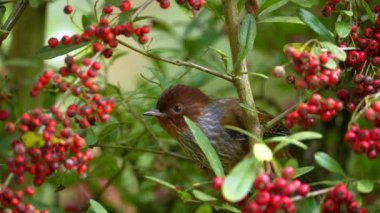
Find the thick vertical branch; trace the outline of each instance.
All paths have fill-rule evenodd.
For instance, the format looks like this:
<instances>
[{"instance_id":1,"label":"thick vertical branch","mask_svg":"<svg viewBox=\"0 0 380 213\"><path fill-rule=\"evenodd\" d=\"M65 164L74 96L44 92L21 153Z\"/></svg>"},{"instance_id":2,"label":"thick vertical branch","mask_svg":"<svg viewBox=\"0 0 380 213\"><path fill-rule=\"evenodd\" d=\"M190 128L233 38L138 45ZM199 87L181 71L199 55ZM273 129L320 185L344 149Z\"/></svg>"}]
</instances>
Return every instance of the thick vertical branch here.
<instances>
[{"instance_id":1,"label":"thick vertical branch","mask_svg":"<svg viewBox=\"0 0 380 213\"><path fill-rule=\"evenodd\" d=\"M248 75L242 73L247 73L247 66L246 59L243 59L240 64L236 64L237 57L239 53L240 49L239 33L240 31L240 22L237 5L234 0L223 0L224 12L226 23L228 30L228 34L230 45L233 62L235 64L234 71L234 84L236 88L241 102L250 106L254 109L256 109L255 103L252 92L251 87L249 80ZM256 110L249 110L243 108L244 114L244 122L246 129L252 132L256 135L261 137L262 133L259 118Z\"/></svg>"}]
</instances>

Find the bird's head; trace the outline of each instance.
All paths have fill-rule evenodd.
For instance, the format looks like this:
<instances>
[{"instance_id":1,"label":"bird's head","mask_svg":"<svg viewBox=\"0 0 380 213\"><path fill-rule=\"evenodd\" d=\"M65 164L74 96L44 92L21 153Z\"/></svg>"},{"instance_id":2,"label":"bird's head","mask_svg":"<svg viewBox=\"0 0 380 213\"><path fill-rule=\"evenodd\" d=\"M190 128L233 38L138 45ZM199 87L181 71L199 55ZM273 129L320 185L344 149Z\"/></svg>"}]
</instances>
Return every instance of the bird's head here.
<instances>
[{"instance_id":1,"label":"bird's head","mask_svg":"<svg viewBox=\"0 0 380 213\"><path fill-rule=\"evenodd\" d=\"M171 87L162 93L158 101L155 109L145 112L143 115L154 116L158 119L161 126L173 137L177 138L179 132L187 129L188 128L184 119L184 115L185 116L196 122L203 113L204 108L212 101L208 96L198 89L179 84Z\"/></svg>"}]
</instances>

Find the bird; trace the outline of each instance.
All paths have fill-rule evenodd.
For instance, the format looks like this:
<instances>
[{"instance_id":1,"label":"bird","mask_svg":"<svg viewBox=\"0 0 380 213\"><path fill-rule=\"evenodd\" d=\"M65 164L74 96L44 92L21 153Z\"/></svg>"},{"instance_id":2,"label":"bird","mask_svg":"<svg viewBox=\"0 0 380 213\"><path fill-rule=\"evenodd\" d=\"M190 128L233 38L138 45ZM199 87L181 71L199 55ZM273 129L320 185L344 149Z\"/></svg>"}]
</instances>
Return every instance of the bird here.
<instances>
[{"instance_id":1,"label":"bird","mask_svg":"<svg viewBox=\"0 0 380 213\"><path fill-rule=\"evenodd\" d=\"M219 157L224 170L227 173L240 161L248 154L250 150L247 136L239 132L225 128L226 125L238 127L244 130L243 117L243 111L237 98L226 98L214 99L210 97L197 88L192 87L181 84L177 84L166 89L157 100L156 108L143 113L147 116L153 116L157 118L160 125L170 136L177 140L184 153L194 161L203 172L212 171L206 157L196 142L184 118L185 116L197 124L209 140ZM263 138L289 135L290 131L280 122L275 125L263 133ZM260 123L266 123L274 117L267 113L259 111L259 116Z\"/></svg>"}]
</instances>

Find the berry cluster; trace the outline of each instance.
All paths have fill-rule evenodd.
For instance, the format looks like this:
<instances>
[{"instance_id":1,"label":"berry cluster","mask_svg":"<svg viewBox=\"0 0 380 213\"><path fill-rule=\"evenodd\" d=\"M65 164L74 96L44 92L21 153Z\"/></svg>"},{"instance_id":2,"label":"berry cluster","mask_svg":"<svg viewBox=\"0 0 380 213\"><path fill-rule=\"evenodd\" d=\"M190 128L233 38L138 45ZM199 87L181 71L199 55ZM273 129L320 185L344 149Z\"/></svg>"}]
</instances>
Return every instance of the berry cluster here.
<instances>
[{"instance_id":1,"label":"berry cluster","mask_svg":"<svg viewBox=\"0 0 380 213\"><path fill-rule=\"evenodd\" d=\"M95 39L97 41L93 43L93 48L94 52L102 52L105 58L110 58L112 55L112 49L118 46L117 36L123 35L127 37L130 37L134 35L138 36L138 40L141 44L145 44L149 39L146 34L150 32L149 26L138 27L136 30L131 22L124 24L117 24L111 27L109 22L106 18L102 18L97 25L91 25L86 27L81 34L76 34L72 36L65 35L59 40L53 37L48 40L48 45L52 48L56 48L60 42L63 45L67 45L71 44L76 45L80 44L83 42L89 42ZM119 8L121 12L126 12L130 10L131 4L129 0L124 0L120 3ZM108 15L112 13L114 8L112 5L105 5L103 8L103 12ZM72 8L71 6L68 7Z\"/></svg>"},{"instance_id":2,"label":"berry cluster","mask_svg":"<svg viewBox=\"0 0 380 213\"><path fill-rule=\"evenodd\" d=\"M24 194L28 196L32 196L35 192L33 188L29 186L25 188L24 192L20 190L14 191L8 188L4 187L0 187L0 201L2 206L11 208L15 211L12 212L36 212L36 208L31 204L23 202L23 200ZM38 212L42 213L46 213L49 211L43 210Z\"/></svg>"},{"instance_id":3,"label":"berry cluster","mask_svg":"<svg viewBox=\"0 0 380 213\"><path fill-rule=\"evenodd\" d=\"M30 114L24 113L21 117L21 123L18 129L21 134L21 139L15 139L11 142L14 154L7 159L8 171L14 174L16 183L21 185L24 181L24 177L27 172L34 176L34 184L38 186L43 183L47 176L58 170L63 166L67 169L75 169L81 175L85 175L87 168L86 163L93 159L91 150L82 151L85 145L85 140L76 133L70 127L70 120L54 107L52 112L54 117L47 113L43 113L38 109L33 110ZM59 123L63 126L60 131L58 128ZM57 115L61 115L59 118Z\"/></svg>"},{"instance_id":4,"label":"berry cluster","mask_svg":"<svg viewBox=\"0 0 380 213\"><path fill-rule=\"evenodd\" d=\"M345 142L351 145L355 153L360 154L365 153L369 159L373 159L377 158L380 152L380 101L375 101L369 108L364 111L364 117L367 121L372 122L374 128L370 129L371 130L365 129L360 129L358 125L355 124L351 125L350 129L347 131L344 138Z\"/></svg>"},{"instance_id":5,"label":"berry cluster","mask_svg":"<svg viewBox=\"0 0 380 213\"><path fill-rule=\"evenodd\" d=\"M354 77L353 81L355 85L351 92L349 89L342 89L338 90L337 95L339 99L347 103L347 107L350 111L354 111L356 107L356 103L357 105L362 99L368 95L374 94L380 92L380 73L377 73L375 76L365 75L359 73L354 76Z\"/></svg>"},{"instance_id":6,"label":"berry cluster","mask_svg":"<svg viewBox=\"0 0 380 213\"><path fill-rule=\"evenodd\" d=\"M324 88L333 86L337 84L339 80L341 75L341 71L339 68L331 69L327 68L326 65L329 60L335 60L335 56L330 53L324 52L318 57L312 53L306 52L298 52L292 47L288 47L285 52L287 57L291 58L294 69L299 78L295 79L295 89L307 89L312 90L318 88Z\"/></svg>"},{"instance_id":7,"label":"berry cluster","mask_svg":"<svg viewBox=\"0 0 380 213\"><path fill-rule=\"evenodd\" d=\"M371 64L375 67L380 67L380 47L379 49L380 41L380 16L378 16L375 23L373 27L367 27L362 30L360 34L358 31L359 26L355 25L351 26L351 31L350 35L356 46L359 50L352 50L348 52L346 62L346 66L351 67L358 71L365 69ZM339 45L342 47L348 46L344 42ZM380 4L378 13L380 13ZM365 63L368 61L370 63Z\"/></svg>"},{"instance_id":8,"label":"berry cluster","mask_svg":"<svg viewBox=\"0 0 380 213\"><path fill-rule=\"evenodd\" d=\"M307 128L314 124L316 116L319 116L322 121L329 121L335 116L337 112L343 109L343 104L339 101L332 98L323 98L319 93L313 94L308 102L299 104L296 110L287 114L286 119L286 124L289 129L296 124L298 124L305 128Z\"/></svg>"},{"instance_id":9,"label":"berry cluster","mask_svg":"<svg viewBox=\"0 0 380 213\"><path fill-rule=\"evenodd\" d=\"M290 167L287 167L283 169L281 178L278 178L272 181L269 175L266 174L260 175L254 180L253 188L257 193L257 194L254 200L243 199L243 201L238 203L243 206L242 211L244 213L253 213L270 212L274 212L282 210L285 212L295 212L296 208L292 201L290 197L298 195L305 196L309 193L310 189L309 185L301 183L301 181L297 180L292 180L295 174L294 169ZM223 182L223 178L219 177L215 177L213 180L212 185L214 189L219 191L221 189Z\"/></svg>"},{"instance_id":10,"label":"berry cluster","mask_svg":"<svg viewBox=\"0 0 380 213\"><path fill-rule=\"evenodd\" d=\"M206 0L176 0L176 2L180 5L187 6L191 8L193 12L193 14L196 14L197 10L198 12L203 5L204 7L205 1ZM160 6L162 9L166 9L170 7L170 0L156 0L159 2Z\"/></svg>"},{"instance_id":11,"label":"berry cluster","mask_svg":"<svg viewBox=\"0 0 380 213\"><path fill-rule=\"evenodd\" d=\"M331 15L333 11L340 2L344 2L345 1L337 0L328 0L325 5L322 11L322 14L326 17L332 16ZM371 1L369 0L364 0L368 3Z\"/></svg>"},{"instance_id":12,"label":"berry cluster","mask_svg":"<svg viewBox=\"0 0 380 213\"><path fill-rule=\"evenodd\" d=\"M356 195L352 192L347 189L346 185L342 184L338 184L340 185L337 185L332 189L328 191L324 200L322 209L322 213L338 213L343 212L352 213L365 212L365 208L359 207L357 202L356 201Z\"/></svg>"}]
</instances>

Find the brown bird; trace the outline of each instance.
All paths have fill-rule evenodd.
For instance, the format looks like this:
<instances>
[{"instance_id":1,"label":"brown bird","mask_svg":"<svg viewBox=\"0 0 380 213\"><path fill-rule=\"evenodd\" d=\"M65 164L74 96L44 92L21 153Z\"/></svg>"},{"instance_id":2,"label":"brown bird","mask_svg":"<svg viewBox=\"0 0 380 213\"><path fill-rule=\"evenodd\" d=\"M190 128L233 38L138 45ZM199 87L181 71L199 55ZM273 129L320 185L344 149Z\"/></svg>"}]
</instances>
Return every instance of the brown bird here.
<instances>
[{"instance_id":1,"label":"brown bird","mask_svg":"<svg viewBox=\"0 0 380 213\"><path fill-rule=\"evenodd\" d=\"M206 158L201 150L194 140L194 138L185 121L184 116L188 117L199 126L208 138L216 151L226 172L229 172L250 150L247 136L235 131L225 128L226 125L235 126L244 129L243 120L243 112L238 99L229 98L217 99L213 99L208 96L198 89L183 85L175 85L162 93L157 103L156 108L144 113L144 115L155 116L164 130L178 141L185 154L191 157L202 171L209 171L210 167ZM283 124L279 123L264 133L264 138L287 135L289 131ZM259 122L264 123L272 119L272 117L266 113L259 113Z\"/></svg>"}]
</instances>

